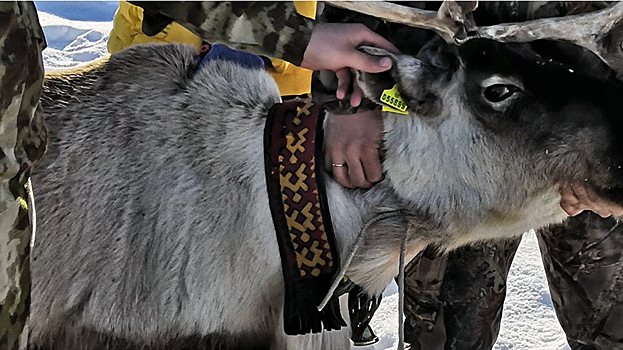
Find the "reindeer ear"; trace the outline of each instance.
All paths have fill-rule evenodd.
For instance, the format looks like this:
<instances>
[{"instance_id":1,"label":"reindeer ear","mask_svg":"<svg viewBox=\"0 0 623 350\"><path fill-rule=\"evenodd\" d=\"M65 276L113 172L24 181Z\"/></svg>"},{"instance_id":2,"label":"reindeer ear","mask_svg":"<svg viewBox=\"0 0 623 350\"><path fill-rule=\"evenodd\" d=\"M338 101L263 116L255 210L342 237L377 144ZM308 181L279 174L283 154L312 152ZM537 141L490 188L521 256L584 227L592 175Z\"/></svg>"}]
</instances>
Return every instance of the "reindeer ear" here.
<instances>
[{"instance_id":1,"label":"reindeer ear","mask_svg":"<svg viewBox=\"0 0 623 350\"><path fill-rule=\"evenodd\" d=\"M414 57L400 54L395 54L380 48L368 46L361 46L357 49L370 55L388 57L392 59L392 68L386 72L378 73L367 73L359 71L357 75L359 85L362 89L366 98L380 104L380 98L384 90L390 89L397 84L402 87L407 89L415 85L412 80L417 80L421 73L422 62ZM406 91L401 91L401 93L407 93L402 97L406 97L410 94Z\"/></svg>"},{"instance_id":2,"label":"reindeer ear","mask_svg":"<svg viewBox=\"0 0 623 350\"><path fill-rule=\"evenodd\" d=\"M390 88L396 84L392 72L395 68L396 64L396 58L395 54L380 48L369 46L359 46L358 50L367 54L374 56L390 57L392 60L392 68L388 71L380 73L366 73L361 71L357 71L357 77L359 85L363 91L365 97L374 102L380 105L380 98L383 91Z\"/></svg>"}]
</instances>

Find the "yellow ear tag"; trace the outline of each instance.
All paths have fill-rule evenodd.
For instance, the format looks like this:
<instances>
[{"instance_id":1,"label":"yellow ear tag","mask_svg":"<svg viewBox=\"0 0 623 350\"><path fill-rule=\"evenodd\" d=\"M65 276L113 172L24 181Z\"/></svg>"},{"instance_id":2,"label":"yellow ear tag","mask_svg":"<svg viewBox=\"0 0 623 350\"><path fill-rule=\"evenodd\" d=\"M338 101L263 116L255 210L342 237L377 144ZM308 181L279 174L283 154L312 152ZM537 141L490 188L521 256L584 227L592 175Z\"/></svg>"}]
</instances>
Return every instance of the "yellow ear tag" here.
<instances>
[{"instance_id":1,"label":"yellow ear tag","mask_svg":"<svg viewBox=\"0 0 623 350\"><path fill-rule=\"evenodd\" d=\"M380 101L384 104L382 107L382 111L387 111L402 114L408 114L407 109L409 108L406 104L402 99L397 89L397 85L395 85L390 89L384 90L381 96Z\"/></svg>"}]
</instances>

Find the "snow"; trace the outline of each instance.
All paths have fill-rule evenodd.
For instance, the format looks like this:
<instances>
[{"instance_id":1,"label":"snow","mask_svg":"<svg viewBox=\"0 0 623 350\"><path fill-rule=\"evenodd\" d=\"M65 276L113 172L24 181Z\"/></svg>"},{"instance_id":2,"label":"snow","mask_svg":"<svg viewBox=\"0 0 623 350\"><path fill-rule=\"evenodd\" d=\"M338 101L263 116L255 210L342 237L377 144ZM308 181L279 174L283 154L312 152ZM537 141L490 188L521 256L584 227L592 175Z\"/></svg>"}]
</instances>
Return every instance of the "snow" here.
<instances>
[{"instance_id":1,"label":"snow","mask_svg":"<svg viewBox=\"0 0 623 350\"><path fill-rule=\"evenodd\" d=\"M533 349L570 350L563 331L559 324L555 314L536 237L533 231L525 234L516 256L511 267L508 280L507 295L505 302L500 333L494 350L518 349Z\"/></svg>"},{"instance_id":2,"label":"snow","mask_svg":"<svg viewBox=\"0 0 623 350\"><path fill-rule=\"evenodd\" d=\"M566 350L570 349L555 315L535 234L532 232L525 234L511 268L500 333L494 350ZM92 2L88 3L70 2L35 2L40 9L39 16L49 46L43 53L46 70L56 70L78 66L107 55L106 43L112 26L112 16L118 2ZM375 332L381 340L372 346L353 348L361 350L388 350L397 348L398 313L397 309L398 299L397 287L393 283L385 291L383 300L371 323ZM56 14L40 12L43 7Z\"/></svg>"},{"instance_id":3,"label":"snow","mask_svg":"<svg viewBox=\"0 0 623 350\"><path fill-rule=\"evenodd\" d=\"M42 12L39 12L39 19L45 33L47 43L47 47L43 52L43 59L46 70L55 70L75 67L107 55L107 48L106 46L110 32L112 28L112 21L101 22L97 21L74 21L59 17L55 15Z\"/></svg>"}]
</instances>

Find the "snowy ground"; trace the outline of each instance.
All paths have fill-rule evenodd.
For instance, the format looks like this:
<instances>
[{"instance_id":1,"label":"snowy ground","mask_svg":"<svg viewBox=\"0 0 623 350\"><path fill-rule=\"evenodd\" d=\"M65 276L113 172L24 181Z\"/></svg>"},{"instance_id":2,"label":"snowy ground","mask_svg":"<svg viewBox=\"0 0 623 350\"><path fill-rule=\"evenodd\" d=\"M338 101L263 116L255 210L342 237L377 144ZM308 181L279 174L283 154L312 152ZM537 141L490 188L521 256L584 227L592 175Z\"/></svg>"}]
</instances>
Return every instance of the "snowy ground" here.
<instances>
[{"instance_id":1,"label":"snowy ground","mask_svg":"<svg viewBox=\"0 0 623 350\"><path fill-rule=\"evenodd\" d=\"M556 319L535 236L531 233L525 235L511 269L500 334L495 346L495 350L560 350L569 349L563 333ZM36 2L38 7L54 13L39 12L40 19L46 35L48 47L44 52L44 62L47 70L54 70L76 66L106 55L106 44L112 25L112 15L117 6L117 2ZM380 342L372 346L355 349L370 350L387 350L396 348L398 323L397 316L397 288L392 284L386 291L383 301L372 322L373 328L380 338Z\"/></svg>"},{"instance_id":2,"label":"snowy ground","mask_svg":"<svg viewBox=\"0 0 623 350\"><path fill-rule=\"evenodd\" d=\"M107 54L106 44L112 27L112 21L101 22L89 21L74 21L62 18L55 15L42 12L39 12L39 19L46 35L47 47L43 52L43 57L46 70L55 70L73 67L96 59Z\"/></svg>"}]
</instances>

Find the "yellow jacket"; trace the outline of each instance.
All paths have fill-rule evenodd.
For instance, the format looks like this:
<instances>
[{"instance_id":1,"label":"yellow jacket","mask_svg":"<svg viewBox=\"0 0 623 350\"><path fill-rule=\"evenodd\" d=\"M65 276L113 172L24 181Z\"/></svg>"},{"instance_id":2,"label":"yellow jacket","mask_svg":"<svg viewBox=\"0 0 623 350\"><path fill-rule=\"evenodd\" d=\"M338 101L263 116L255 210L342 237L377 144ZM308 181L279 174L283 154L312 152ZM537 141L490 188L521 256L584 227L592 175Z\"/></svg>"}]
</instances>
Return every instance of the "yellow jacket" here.
<instances>
[{"instance_id":1,"label":"yellow jacket","mask_svg":"<svg viewBox=\"0 0 623 350\"><path fill-rule=\"evenodd\" d=\"M199 49L201 45L201 39L190 31L175 22L171 23L160 33L152 37L146 36L141 30L143 15L143 9L124 1L120 1L119 7L115 14L113 21L113 26L108 43L108 52L114 53L130 46L148 43L182 43L191 45ZM274 69L272 75L279 87L281 95L286 96L309 94L311 90L311 71L301 68L283 60L271 58ZM316 12L316 1L294 1L297 10L301 15L311 18L315 18Z\"/></svg>"}]
</instances>

